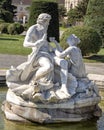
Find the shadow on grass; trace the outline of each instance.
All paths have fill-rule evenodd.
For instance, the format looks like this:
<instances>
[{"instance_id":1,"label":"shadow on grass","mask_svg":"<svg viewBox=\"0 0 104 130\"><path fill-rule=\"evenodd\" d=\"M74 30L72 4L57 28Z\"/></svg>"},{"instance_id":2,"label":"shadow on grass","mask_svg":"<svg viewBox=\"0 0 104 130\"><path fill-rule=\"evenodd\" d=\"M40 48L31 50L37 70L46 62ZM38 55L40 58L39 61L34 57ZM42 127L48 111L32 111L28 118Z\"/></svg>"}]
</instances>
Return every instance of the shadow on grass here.
<instances>
[{"instance_id":1,"label":"shadow on grass","mask_svg":"<svg viewBox=\"0 0 104 130\"><path fill-rule=\"evenodd\" d=\"M84 57L84 59L91 60L98 62L100 62L104 63L104 55L91 55L93 56Z\"/></svg>"},{"instance_id":2,"label":"shadow on grass","mask_svg":"<svg viewBox=\"0 0 104 130\"><path fill-rule=\"evenodd\" d=\"M19 39L13 38L0 38L0 40L10 40L15 41L19 41Z\"/></svg>"}]
</instances>

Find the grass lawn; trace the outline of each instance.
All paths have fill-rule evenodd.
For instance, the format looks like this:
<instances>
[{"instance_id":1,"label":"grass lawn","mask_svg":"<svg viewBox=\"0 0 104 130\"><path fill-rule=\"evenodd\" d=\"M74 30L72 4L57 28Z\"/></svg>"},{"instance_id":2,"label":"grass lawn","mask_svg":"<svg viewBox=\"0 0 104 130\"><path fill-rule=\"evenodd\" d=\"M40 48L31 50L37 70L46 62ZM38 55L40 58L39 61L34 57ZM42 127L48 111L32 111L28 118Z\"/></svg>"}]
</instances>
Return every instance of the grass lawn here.
<instances>
[{"instance_id":1,"label":"grass lawn","mask_svg":"<svg viewBox=\"0 0 104 130\"><path fill-rule=\"evenodd\" d=\"M23 47L24 36L16 35L10 35L0 34L0 53L3 54L7 54L22 55L27 55L32 51L30 50L32 49L28 48ZM100 62L104 63L104 48L103 48L98 52L99 53L88 57L84 57L84 62L93 62L91 63L96 62Z\"/></svg>"},{"instance_id":2,"label":"grass lawn","mask_svg":"<svg viewBox=\"0 0 104 130\"><path fill-rule=\"evenodd\" d=\"M14 35L16 36L10 35L8 35L0 34L0 53L5 54L13 54L22 55L26 55L30 53L32 51L30 50L32 49L28 48L23 47L23 44L24 36Z\"/></svg>"},{"instance_id":3,"label":"grass lawn","mask_svg":"<svg viewBox=\"0 0 104 130\"><path fill-rule=\"evenodd\" d=\"M90 55L92 56L84 57L84 62L89 62L94 63L92 62L96 63L94 62L100 62L104 63L104 48L101 48L99 52L96 54Z\"/></svg>"}]
</instances>

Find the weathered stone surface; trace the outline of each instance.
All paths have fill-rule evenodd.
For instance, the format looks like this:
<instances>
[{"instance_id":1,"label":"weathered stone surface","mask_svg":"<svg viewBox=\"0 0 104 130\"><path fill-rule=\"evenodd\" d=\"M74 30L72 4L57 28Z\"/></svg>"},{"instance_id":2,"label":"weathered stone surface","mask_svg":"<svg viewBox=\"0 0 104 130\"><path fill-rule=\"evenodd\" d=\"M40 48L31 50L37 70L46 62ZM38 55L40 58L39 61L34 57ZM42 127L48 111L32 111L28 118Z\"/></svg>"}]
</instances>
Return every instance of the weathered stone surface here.
<instances>
[{"instance_id":1,"label":"weathered stone surface","mask_svg":"<svg viewBox=\"0 0 104 130\"><path fill-rule=\"evenodd\" d=\"M12 112L14 111L11 110L11 106L8 102L4 102L2 105L2 111L4 111L4 113L7 119L9 120L16 121L25 122L29 122L29 120L25 120L27 119L20 117L22 116L19 116Z\"/></svg>"},{"instance_id":2,"label":"weathered stone surface","mask_svg":"<svg viewBox=\"0 0 104 130\"><path fill-rule=\"evenodd\" d=\"M94 111L96 108L96 106L87 107L83 107L79 109L78 108L72 109L70 109L66 108L68 109L54 108L55 109L49 108L41 108L25 107L21 106L6 102L3 107L5 107L2 109L5 109L5 114L7 119L12 120L23 121L21 122L25 121L29 121L41 123L49 123L66 122L75 122L89 119L89 118L93 117Z\"/></svg>"},{"instance_id":3,"label":"weathered stone surface","mask_svg":"<svg viewBox=\"0 0 104 130\"><path fill-rule=\"evenodd\" d=\"M75 108L79 108L84 107L96 105L99 101L100 103L101 98L99 97L89 97L91 98L87 98L79 100L77 99L75 102Z\"/></svg>"},{"instance_id":4,"label":"weathered stone surface","mask_svg":"<svg viewBox=\"0 0 104 130\"><path fill-rule=\"evenodd\" d=\"M70 101L59 103L48 103L48 102L44 104L45 103L34 103L30 101L26 100L28 101L23 100L21 97L17 96L16 95L16 94L9 89L7 93L6 100L9 102L13 103L17 105L29 107L40 108L53 108L51 109L57 108L55 109L59 108L63 108L61 109L66 108L74 109L74 101L72 98Z\"/></svg>"},{"instance_id":5,"label":"weathered stone surface","mask_svg":"<svg viewBox=\"0 0 104 130\"><path fill-rule=\"evenodd\" d=\"M100 102L101 98L102 97L97 96L99 97L92 97L80 99L76 98L75 99L73 98L66 101L61 102L57 103L50 103L48 102L44 104L45 103L34 103L28 100L26 101L21 98L22 97L16 96L16 94L9 89L7 93L7 97L6 98L8 99L5 99L9 102L13 103L17 105L29 107L40 108L48 108L46 109L50 108L54 109L54 108L58 109L56 108L65 109L71 109L85 107L89 106L93 105L91 106L95 105Z\"/></svg>"}]
</instances>

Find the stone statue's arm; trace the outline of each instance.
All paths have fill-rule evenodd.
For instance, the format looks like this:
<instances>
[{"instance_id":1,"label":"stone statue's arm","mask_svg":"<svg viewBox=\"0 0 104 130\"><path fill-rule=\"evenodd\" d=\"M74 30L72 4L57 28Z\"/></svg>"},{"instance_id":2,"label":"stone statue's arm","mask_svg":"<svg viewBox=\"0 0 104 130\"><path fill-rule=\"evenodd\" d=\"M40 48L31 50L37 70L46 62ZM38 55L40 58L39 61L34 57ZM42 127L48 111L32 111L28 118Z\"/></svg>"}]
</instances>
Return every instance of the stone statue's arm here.
<instances>
[{"instance_id":1,"label":"stone statue's arm","mask_svg":"<svg viewBox=\"0 0 104 130\"><path fill-rule=\"evenodd\" d=\"M60 45L55 39L55 37L50 37L49 40L50 38L50 42L54 42L58 51L60 52L64 51L63 50Z\"/></svg>"},{"instance_id":2,"label":"stone statue's arm","mask_svg":"<svg viewBox=\"0 0 104 130\"><path fill-rule=\"evenodd\" d=\"M71 56L70 55L71 50L69 46L67 49L61 52L60 53L57 49L55 52L56 56L61 57L59 58L63 58L67 56Z\"/></svg>"},{"instance_id":3,"label":"stone statue's arm","mask_svg":"<svg viewBox=\"0 0 104 130\"><path fill-rule=\"evenodd\" d=\"M45 43L47 38L47 34L44 34L42 38L38 40L37 39L34 43L32 40L33 33L33 29L31 27L27 32L26 36L24 40L24 44L23 42L24 47L31 47L29 48L36 47L40 47Z\"/></svg>"}]
</instances>

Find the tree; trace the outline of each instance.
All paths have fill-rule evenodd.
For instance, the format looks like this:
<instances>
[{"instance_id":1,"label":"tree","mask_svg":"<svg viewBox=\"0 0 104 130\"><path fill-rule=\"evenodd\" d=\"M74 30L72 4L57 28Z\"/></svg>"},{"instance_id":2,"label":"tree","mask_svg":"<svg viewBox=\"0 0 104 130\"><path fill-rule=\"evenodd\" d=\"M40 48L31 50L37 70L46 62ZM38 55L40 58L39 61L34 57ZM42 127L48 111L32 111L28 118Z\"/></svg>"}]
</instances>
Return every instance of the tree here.
<instances>
[{"instance_id":1,"label":"tree","mask_svg":"<svg viewBox=\"0 0 104 130\"><path fill-rule=\"evenodd\" d=\"M85 25L93 27L98 32L102 39L103 46L104 48L104 0L89 0L87 11L84 22L85 24Z\"/></svg>"},{"instance_id":2,"label":"tree","mask_svg":"<svg viewBox=\"0 0 104 130\"><path fill-rule=\"evenodd\" d=\"M70 9L68 13L68 19L69 23L74 24L75 24L76 21L84 21L84 17L86 13L88 2L90 0L81 0L78 4L74 9Z\"/></svg>"},{"instance_id":3,"label":"tree","mask_svg":"<svg viewBox=\"0 0 104 130\"><path fill-rule=\"evenodd\" d=\"M13 22L13 17L15 12L14 11L14 10L16 7L12 5L12 0L1 0L0 3L0 19L2 19L6 22Z\"/></svg>"},{"instance_id":4,"label":"tree","mask_svg":"<svg viewBox=\"0 0 104 130\"><path fill-rule=\"evenodd\" d=\"M65 18L66 14L66 9L63 5L59 5L58 12L59 10L59 18L60 20L63 19L64 16Z\"/></svg>"},{"instance_id":5,"label":"tree","mask_svg":"<svg viewBox=\"0 0 104 130\"><path fill-rule=\"evenodd\" d=\"M58 4L54 1L53 3L53 0L52 1L50 0L33 0L32 3L31 7L30 8L30 15L29 22L29 26L34 25L32 24L36 23L37 18L40 13L46 13L50 14L52 18L50 22L50 24L48 30L48 38L51 37L55 37L58 42L59 40L59 21L58 8Z\"/></svg>"},{"instance_id":6,"label":"tree","mask_svg":"<svg viewBox=\"0 0 104 130\"><path fill-rule=\"evenodd\" d=\"M70 9L70 11L68 13L68 21L71 25L75 25L76 23L77 20L78 22L78 13L76 9Z\"/></svg>"},{"instance_id":7,"label":"tree","mask_svg":"<svg viewBox=\"0 0 104 130\"><path fill-rule=\"evenodd\" d=\"M61 4L59 4L58 9L59 15L59 19L60 25L64 26L65 24L65 27L67 22L65 20L66 12L66 8Z\"/></svg>"}]
</instances>

